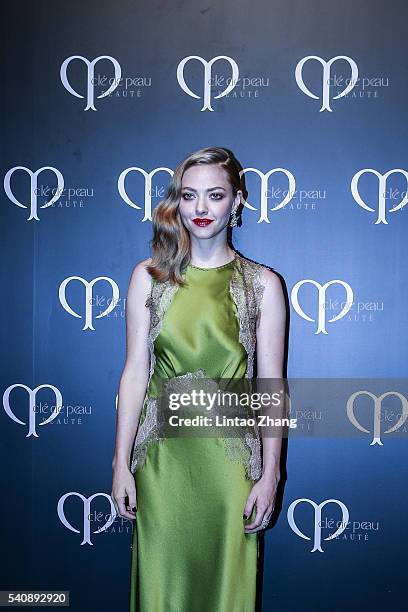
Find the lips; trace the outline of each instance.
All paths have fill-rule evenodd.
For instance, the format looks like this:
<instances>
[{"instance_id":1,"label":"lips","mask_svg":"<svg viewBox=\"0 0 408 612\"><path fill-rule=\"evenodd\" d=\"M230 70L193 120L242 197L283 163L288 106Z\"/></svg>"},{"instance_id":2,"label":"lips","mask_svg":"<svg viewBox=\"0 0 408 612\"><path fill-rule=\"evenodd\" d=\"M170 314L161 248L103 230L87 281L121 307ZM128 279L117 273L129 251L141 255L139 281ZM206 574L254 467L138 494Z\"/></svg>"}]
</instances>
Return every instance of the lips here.
<instances>
[{"instance_id":1,"label":"lips","mask_svg":"<svg viewBox=\"0 0 408 612\"><path fill-rule=\"evenodd\" d=\"M193 221L194 224L200 227L206 227L212 223L213 221L214 220L206 219L194 218Z\"/></svg>"}]
</instances>

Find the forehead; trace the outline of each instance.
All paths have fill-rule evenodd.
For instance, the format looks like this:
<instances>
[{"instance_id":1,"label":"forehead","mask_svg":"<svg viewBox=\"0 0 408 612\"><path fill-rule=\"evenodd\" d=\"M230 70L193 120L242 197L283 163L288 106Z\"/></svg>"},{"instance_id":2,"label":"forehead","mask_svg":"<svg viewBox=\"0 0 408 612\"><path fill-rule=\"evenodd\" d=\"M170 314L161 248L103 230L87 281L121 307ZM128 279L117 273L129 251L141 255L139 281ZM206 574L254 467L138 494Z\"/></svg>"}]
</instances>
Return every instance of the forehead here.
<instances>
[{"instance_id":1,"label":"forehead","mask_svg":"<svg viewBox=\"0 0 408 612\"><path fill-rule=\"evenodd\" d=\"M201 165L196 165L189 168L183 173L182 182L182 187L186 186L193 187L196 185L221 186L225 187L227 189L229 186L229 178L227 173L223 168L218 165L212 164Z\"/></svg>"}]
</instances>

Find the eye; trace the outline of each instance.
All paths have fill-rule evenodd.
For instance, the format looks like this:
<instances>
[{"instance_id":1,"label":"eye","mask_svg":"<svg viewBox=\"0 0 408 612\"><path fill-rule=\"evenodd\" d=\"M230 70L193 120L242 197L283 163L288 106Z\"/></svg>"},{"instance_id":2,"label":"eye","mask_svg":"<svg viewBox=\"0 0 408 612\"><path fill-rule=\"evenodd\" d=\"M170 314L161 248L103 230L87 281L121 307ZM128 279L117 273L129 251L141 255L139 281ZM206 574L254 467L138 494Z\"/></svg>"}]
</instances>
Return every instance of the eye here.
<instances>
[{"instance_id":1,"label":"eye","mask_svg":"<svg viewBox=\"0 0 408 612\"><path fill-rule=\"evenodd\" d=\"M193 194L186 192L182 194L182 198L186 200L190 200L191 198L188 196L192 196L193 198Z\"/></svg>"},{"instance_id":2,"label":"eye","mask_svg":"<svg viewBox=\"0 0 408 612\"><path fill-rule=\"evenodd\" d=\"M211 194L211 195L216 197L213 199L219 200L223 198L223 194L218 192L218 193L216 192L214 193Z\"/></svg>"}]
</instances>

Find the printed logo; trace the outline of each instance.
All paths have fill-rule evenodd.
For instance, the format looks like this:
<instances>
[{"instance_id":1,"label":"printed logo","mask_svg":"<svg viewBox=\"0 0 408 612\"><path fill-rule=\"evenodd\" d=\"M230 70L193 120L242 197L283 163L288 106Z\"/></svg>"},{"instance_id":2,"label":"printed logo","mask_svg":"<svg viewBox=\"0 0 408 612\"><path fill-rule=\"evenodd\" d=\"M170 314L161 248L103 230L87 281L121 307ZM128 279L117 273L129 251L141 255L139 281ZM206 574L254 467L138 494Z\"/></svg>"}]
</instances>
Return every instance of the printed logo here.
<instances>
[{"instance_id":1,"label":"printed logo","mask_svg":"<svg viewBox=\"0 0 408 612\"><path fill-rule=\"evenodd\" d=\"M346 408L348 418L355 428L365 433L370 433L370 431L361 425L358 421L354 413L354 405L356 397L366 396L372 399L374 408L373 417L373 438L370 445L383 445L381 438L381 419L382 403L384 399L389 396L394 396L400 400L402 408L401 414L397 422L383 433L386 434L397 431L405 422L408 416L408 402L406 397L402 394L396 391L388 391L379 396L378 396L367 390L362 390L356 392L349 397Z\"/></svg>"},{"instance_id":2,"label":"printed logo","mask_svg":"<svg viewBox=\"0 0 408 612\"><path fill-rule=\"evenodd\" d=\"M287 177L289 186L287 195L284 198L281 203L270 209L272 212L282 208L292 199L296 186L295 178L291 172L284 168L276 168L269 170L266 174L255 168L246 168L240 172L240 175L252 172L261 178L260 185L260 190L261 194L260 201L260 217L257 223L265 222L270 223L268 216L268 185L269 177L275 173L282 172ZM257 209L250 205L247 201L243 200L245 204L250 210L254 211Z\"/></svg>"},{"instance_id":3,"label":"printed logo","mask_svg":"<svg viewBox=\"0 0 408 612\"><path fill-rule=\"evenodd\" d=\"M239 75L239 69L237 64L231 57L225 56L218 56L212 59L208 62L199 56L189 56L182 59L177 68L177 79L182 90L190 96L196 99L201 99L201 96L193 92L188 86L185 81L184 74L184 69L187 63L193 60L197 60L204 66L203 91L203 106L200 111L210 110L211 111L215 110L211 106L211 85L213 81L212 76L212 67L214 63L220 60L225 60L231 65L232 77L227 80L228 85L223 91L214 97L214 99L219 99L229 94L234 88L237 82Z\"/></svg>"},{"instance_id":4,"label":"printed logo","mask_svg":"<svg viewBox=\"0 0 408 612\"><path fill-rule=\"evenodd\" d=\"M322 85L322 105L318 112L326 110L332 112L330 105L330 93L331 71L331 67L337 60L344 60L349 64L351 71L351 79L347 79L348 83L344 90L332 98L335 100L341 98L349 93L353 89L358 78L358 69L357 65L353 59L347 56L337 56L331 59L327 62L320 57L311 55L303 58L298 63L295 70L295 79L298 86L304 94L316 100L320 100L319 96L311 92L304 82L303 77L303 68L306 63L310 61L317 61L323 66Z\"/></svg>"},{"instance_id":5,"label":"printed logo","mask_svg":"<svg viewBox=\"0 0 408 612\"><path fill-rule=\"evenodd\" d=\"M361 176L367 173L374 174L378 179L378 217L374 224L388 224L386 217L386 183L389 176L395 173L402 174L408 186L408 172L402 169L394 169L382 174L371 168L361 170L354 175L351 184L351 192L356 202L365 210L372 212L376 212L375 210L366 204L359 194L358 183ZM408 201L408 194L406 190L401 202L389 210L390 213L394 212L403 208Z\"/></svg>"},{"instance_id":6,"label":"printed logo","mask_svg":"<svg viewBox=\"0 0 408 612\"><path fill-rule=\"evenodd\" d=\"M312 318L304 312L299 303L298 294L300 287L306 284L311 284L318 289L318 321L316 334L322 333L327 334L326 327L326 318L325 299L326 291L329 286L338 284L345 288L346 294L346 300L342 309L339 314L336 315L327 322L332 323L344 317L351 307L353 302L353 292L349 284L339 279L331 280L323 285L311 279L305 279L296 283L293 288L291 294L291 299L294 309L301 317L310 322L315 322L315 319Z\"/></svg>"},{"instance_id":7,"label":"printed logo","mask_svg":"<svg viewBox=\"0 0 408 612\"><path fill-rule=\"evenodd\" d=\"M12 191L10 181L12 176L16 170L24 170L30 177L30 215L27 220L29 221L33 219L39 221L38 212L38 177L41 172L45 170L50 170L56 175L58 183L58 187L55 194L50 200L50 201L39 207L42 209L47 208L59 199L64 187L64 179L62 173L56 168L49 166L42 167L34 172L28 168L23 166L17 166L10 169L6 174L4 180L4 187L6 195L13 203L22 208L27 208L29 207L17 200Z\"/></svg>"},{"instance_id":8,"label":"printed logo","mask_svg":"<svg viewBox=\"0 0 408 612\"><path fill-rule=\"evenodd\" d=\"M82 530L83 538L81 546L85 544L93 545L91 538L91 532L90 519L91 513L90 509L92 501L97 498L100 497L106 498L109 502L110 506L110 513L104 525L93 532L93 534L99 534L107 530L113 523L117 514L115 507L111 498L108 494L102 492L93 494L89 498L77 492L73 491L65 494L58 500L57 510L58 516L63 525L72 532L80 534ZM68 520L65 515L64 508L65 500L72 496L78 497L83 502L83 522L80 530L73 526Z\"/></svg>"},{"instance_id":9,"label":"printed logo","mask_svg":"<svg viewBox=\"0 0 408 612\"><path fill-rule=\"evenodd\" d=\"M67 74L67 69L70 63L74 60L79 60L86 64L87 70L87 103L84 110L86 111L90 109L96 111L94 99L95 77L95 66L99 61L104 59L110 61L114 68L114 77L110 86L106 91L97 96L97 100L110 95L119 85L121 78L121 69L120 65L116 59L107 55L100 56L91 61L84 57L79 55L74 55L65 59L60 68L60 75L61 81L66 90L74 96L83 99L85 96L75 91L69 82Z\"/></svg>"},{"instance_id":10,"label":"printed logo","mask_svg":"<svg viewBox=\"0 0 408 612\"><path fill-rule=\"evenodd\" d=\"M311 540L312 538L304 534L298 527L295 522L294 513L296 507L301 503L306 503L311 505L314 509L314 530L313 539L314 541L312 550L309 552L323 552L322 545L322 521L321 516L323 507L330 503L333 503L339 506L342 512L342 518L336 531L332 534L324 539L324 541L329 541L335 538L339 535L346 529L349 518L349 511L343 502L335 499L329 499L319 504L317 504L312 500L305 498L301 498L292 502L288 508L287 515L289 525L296 535L307 540Z\"/></svg>"},{"instance_id":11,"label":"printed logo","mask_svg":"<svg viewBox=\"0 0 408 612\"><path fill-rule=\"evenodd\" d=\"M39 437L36 431L36 395L39 390L45 388L51 389L54 393L55 399L56 400L54 409L47 419L40 423L40 426L46 425L55 419L58 415L63 402L61 392L54 385L48 384L42 384L33 389L21 383L17 383L8 387L3 394L3 406L5 411L9 418L20 425L26 425L28 424L15 416L10 405L10 393L16 388L22 388L27 391L29 398L29 413L27 438L31 436Z\"/></svg>"},{"instance_id":12,"label":"printed logo","mask_svg":"<svg viewBox=\"0 0 408 612\"><path fill-rule=\"evenodd\" d=\"M112 299L105 310L96 316L96 320L108 315L117 305L119 298L119 288L115 281L108 277L102 276L96 278L89 282L79 276L72 276L65 279L61 284L59 288L59 299L64 309L71 315L78 318L83 318L81 314L76 313L69 305L66 298L66 287L70 282L75 280L81 282L85 287L85 324L81 331L89 329L95 331L93 324L93 317L92 306L94 302L93 295L93 286L99 281L105 280L112 286Z\"/></svg>"},{"instance_id":13,"label":"printed logo","mask_svg":"<svg viewBox=\"0 0 408 612\"><path fill-rule=\"evenodd\" d=\"M118 190L120 195L126 204L140 211L143 207L138 205L131 200L126 192L125 183L126 178L130 172L139 172L144 178L144 215L142 222L152 219L152 179L156 173L163 171L167 172L172 177L174 173L171 169L164 167L157 168L148 173L144 169L137 167L130 167L122 171L118 179Z\"/></svg>"}]
</instances>

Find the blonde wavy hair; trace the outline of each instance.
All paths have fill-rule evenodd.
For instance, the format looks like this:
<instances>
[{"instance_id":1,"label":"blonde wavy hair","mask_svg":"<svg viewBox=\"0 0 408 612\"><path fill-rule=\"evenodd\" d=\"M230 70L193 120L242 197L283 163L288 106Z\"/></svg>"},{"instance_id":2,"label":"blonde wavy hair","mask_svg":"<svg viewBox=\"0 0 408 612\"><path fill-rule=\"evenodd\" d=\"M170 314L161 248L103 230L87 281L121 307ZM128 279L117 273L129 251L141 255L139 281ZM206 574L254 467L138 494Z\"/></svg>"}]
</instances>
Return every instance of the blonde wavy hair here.
<instances>
[{"instance_id":1,"label":"blonde wavy hair","mask_svg":"<svg viewBox=\"0 0 408 612\"><path fill-rule=\"evenodd\" d=\"M152 215L153 237L150 243L152 251L152 263L146 266L147 271L157 282L169 281L184 285L183 273L186 266L191 262L191 250L189 234L180 217L179 208L181 193L182 178L185 171L192 166L206 164L216 164L225 169L233 192L233 197L237 195L238 190L242 190L244 201L247 197L244 174L240 174L243 168L231 150L220 147L205 147L191 154L178 165L170 181L165 198L155 208ZM236 213L240 225L243 203L242 198Z\"/></svg>"}]
</instances>

